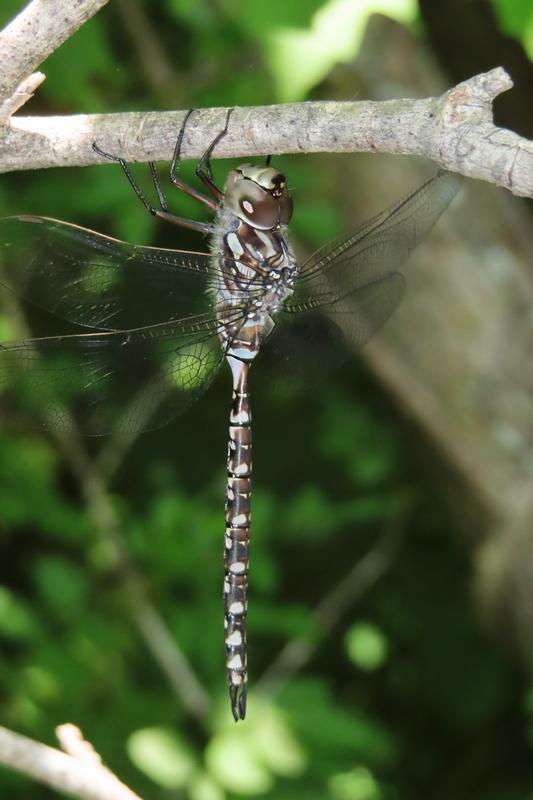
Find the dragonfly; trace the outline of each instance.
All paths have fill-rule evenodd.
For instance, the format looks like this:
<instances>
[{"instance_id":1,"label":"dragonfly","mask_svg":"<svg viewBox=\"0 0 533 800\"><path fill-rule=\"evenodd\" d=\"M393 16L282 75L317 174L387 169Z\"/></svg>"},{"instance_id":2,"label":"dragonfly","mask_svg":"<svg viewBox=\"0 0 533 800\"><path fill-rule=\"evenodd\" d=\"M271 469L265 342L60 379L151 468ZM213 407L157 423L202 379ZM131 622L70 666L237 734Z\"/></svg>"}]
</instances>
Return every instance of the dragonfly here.
<instances>
[{"instance_id":1,"label":"dragonfly","mask_svg":"<svg viewBox=\"0 0 533 800\"><path fill-rule=\"evenodd\" d=\"M249 376L254 360L273 331L319 314L331 321L352 349L363 346L383 325L403 299L407 282L401 268L414 247L426 236L459 190L461 179L456 175L442 170L391 207L351 231L332 240L300 264L296 260L286 232L294 208L286 177L267 159L262 165L243 164L229 171L224 192L215 184L211 167L212 152L229 129L231 108L223 126L196 166L196 173L209 194L185 183L178 174L183 137L192 110L187 113L178 135L169 171L170 183L212 211L212 223L178 217L171 211L154 162L148 162L159 206L152 205L123 158L92 147L103 157L119 164L139 200L154 217L208 236L211 247L195 252L130 244L72 224L40 216L19 216L0 219L0 283L26 300L65 321L83 327L83 332L0 343L0 388L7 397L28 399L46 425L67 430L74 425L90 436L119 431L131 433L162 425L184 411L205 391L224 362L229 365L233 388L229 424L224 545L224 645L231 710L236 721L246 718L248 682L247 655L248 574L251 508L252 445Z\"/></svg>"}]
</instances>

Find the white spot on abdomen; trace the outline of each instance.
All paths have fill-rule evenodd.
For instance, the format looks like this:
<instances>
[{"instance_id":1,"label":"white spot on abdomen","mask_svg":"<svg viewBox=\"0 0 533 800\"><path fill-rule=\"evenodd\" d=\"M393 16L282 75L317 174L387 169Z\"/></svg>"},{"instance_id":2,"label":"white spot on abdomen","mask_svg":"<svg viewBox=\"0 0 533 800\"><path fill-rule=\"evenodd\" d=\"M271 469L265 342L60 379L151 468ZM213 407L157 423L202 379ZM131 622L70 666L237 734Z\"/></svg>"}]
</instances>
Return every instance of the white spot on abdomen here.
<instances>
[{"instance_id":1,"label":"white spot on abdomen","mask_svg":"<svg viewBox=\"0 0 533 800\"><path fill-rule=\"evenodd\" d=\"M226 665L228 669L237 670L242 669L243 665L242 657L238 654L237 654L230 659L229 659Z\"/></svg>"},{"instance_id":2,"label":"white spot on abdomen","mask_svg":"<svg viewBox=\"0 0 533 800\"><path fill-rule=\"evenodd\" d=\"M243 641L242 633L238 630L236 630L226 638L225 643L229 646L240 646Z\"/></svg>"}]
</instances>

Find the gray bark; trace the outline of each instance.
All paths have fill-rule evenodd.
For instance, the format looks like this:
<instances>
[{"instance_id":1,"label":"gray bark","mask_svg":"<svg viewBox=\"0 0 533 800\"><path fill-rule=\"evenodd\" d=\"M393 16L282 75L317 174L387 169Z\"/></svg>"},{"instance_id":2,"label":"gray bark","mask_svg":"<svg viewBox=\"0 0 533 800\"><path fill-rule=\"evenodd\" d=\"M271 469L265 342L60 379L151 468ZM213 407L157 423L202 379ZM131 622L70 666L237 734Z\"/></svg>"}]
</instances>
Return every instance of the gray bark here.
<instances>
[{"instance_id":1,"label":"gray bark","mask_svg":"<svg viewBox=\"0 0 533 800\"><path fill-rule=\"evenodd\" d=\"M80 27L109 1L107 0L38 0L32 0L0 33L0 103L5 102L42 62Z\"/></svg>"},{"instance_id":2,"label":"gray bark","mask_svg":"<svg viewBox=\"0 0 533 800\"><path fill-rule=\"evenodd\" d=\"M63 752L20 735L0 726L0 763L15 769L64 794L84 800L140 800L139 796L135 794L102 765L97 755L92 750L93 756L88 758L88 743L84 742L85 747L79 747L76 756Z\"/></svg>"},{"instance_id":3,"label":"gray bark","mask_svg":"<svg viewBox=\"0 0 533 800\"><path fill-rule=\"evenodd\" d=\"M281 153L362 152L420 155L430 158L445 169L500 185L519 195L533 196L533 143L510 131L495 127L492 121L492 100L513 85L503 69L497 68L462 83L440 96L421 99L349 102L315 102L234 109L228 133L216 148L215 157L245 157ZM124 157L128 162L170 160L185 111L171 112L143 112L65 117L13 117L0 134L0 171L106 163L91 149L94 140L102 150ZM185 133L182 151L183 159L198 159L224 124L227 108L198 109L190 120Z\"/></svg>"}]
</instances>

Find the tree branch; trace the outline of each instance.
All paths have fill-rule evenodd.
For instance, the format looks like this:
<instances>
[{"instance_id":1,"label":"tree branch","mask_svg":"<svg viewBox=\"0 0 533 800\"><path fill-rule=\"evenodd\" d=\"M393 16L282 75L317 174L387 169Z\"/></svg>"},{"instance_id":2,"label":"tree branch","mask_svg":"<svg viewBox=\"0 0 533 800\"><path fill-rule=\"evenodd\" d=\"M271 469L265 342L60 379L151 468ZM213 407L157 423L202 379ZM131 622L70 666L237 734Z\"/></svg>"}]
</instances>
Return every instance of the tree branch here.
<instances>
[{"instance_id":1,"label":"tree branch","mask_svg":"<svg viewBox=\"0 0 533 800\"><path fill-rule=\"evenodd\" d=\"M101 759L89 743L85 741L80 730L71 724L60 726L56 732L66 752L62 752L4 728L0 726L0 763L12 768L58 791L82 800L140 800L139 796L133 792L102 764Z\"/></svg>"},{"instance_id":2,"label":"tree branch","mask_svg":"<svg viewBox=\"0 0 533 800\"><path fill-rule=\"evenodd\" d=\"M106 4L109 0L78 0L74 3L70 0L32 0L0 33L0 103L6 100L14 93L21 82L27 79L34 70L55 50L80 27Z\"/></svg>"},{"instance_id":3,"label":"tree branch","mask_svg":"<svg viewBox=\"0 0 533 800\"><path fill-rule=\"evenodd\" d=\"M0 125L7 123L12 115L27 102L31 99L35 90L45 79L45 75L40 72L35 72L21 82L16 89L5 101L0 103Z\"/></svg>"},{"instance_id":4,"label":"tree branch","mask_svg":"<svg viewBox=\"0 0 533 800\"><path fill-rule=\"evenodd\" d=\"M244 157L270 154L333 152L376 152L427 156L445 169L500 185L518 195L533 196L533 142L493 125L492 104L497 96L512 87L512 80L501 67L467 80L438 98L393 100L382 102L316 102L235 109L228 134L217 148L217 157ZM62 117L8 117L31 93L32 71L84 22L97 12L108 0L78 0L74 8L69 0L33 0L0 34L0 124L0 171L66 166L83 166L104 162L91 148L95 139L103 150L118 154L130 161L169 160L185 112L150 112ZM227 109L200 109L190 121L182 147L183 158L199 158L224 122Z\"/></svg>"},{"instance_id":5,"label":"tree branch","mask_svg":"<svg viewBox=\"0 0 533 800\"><path fill-rule=\"evenodd\" d=\"M437 98L352 102L313 102L234 109L228 134L216 149L216 157L244 157L270 154L334 152L375 152L426 156L444 168L467 176L485 180L509 189L516 195L533 196L533 143L510 131L493 126L492 101L512 86L512 81L501 67L465 81ZM103 150L118 154L132 162L170 159L178 131L184 119L184 111L171 112L141 112L63 117L13 117L0 135L0 171L66 166L83 166L105 162L91 148L95 139ZM187 126L182 150L184 159L199 158L224 123L227 108L198 109Z\"/></svg>"}]
</instances>

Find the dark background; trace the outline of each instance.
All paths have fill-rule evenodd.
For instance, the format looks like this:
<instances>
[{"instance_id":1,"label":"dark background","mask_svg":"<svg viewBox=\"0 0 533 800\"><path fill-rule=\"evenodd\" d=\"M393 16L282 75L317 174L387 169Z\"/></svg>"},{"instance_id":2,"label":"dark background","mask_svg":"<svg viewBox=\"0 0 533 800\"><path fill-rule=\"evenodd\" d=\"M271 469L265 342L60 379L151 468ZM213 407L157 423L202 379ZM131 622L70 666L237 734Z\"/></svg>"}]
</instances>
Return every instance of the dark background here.
<instances>
[{"instance_id":1,"label":"dark background","mask_svg":"<svg viewBox=\"0 0 533 800\"><path fill-rule=\"evenodd\" d=\"M67 443L33 430L24 414L3 410L0 442L0 723L54 745L54 726L69 720L79 726L114 771L143 797L201 800L257 796L288 800L526 800L533 796L533 695L524 661L472 590L475 561L472 530L465 523L473 502L421 424L356 356L330 379L309 385L277 379L271 363L253 376L254 482L249 631L251 695L247 722L234 726L227 703L222 641L221 572L229 375L224 368L205 397L168 428L140 437L123 451L103 440ZM43 65L47 79L23 114L62 114L260 104L293 100L417 95L420 89L385 85L377 73L382 54L361 46L369 12L387 10L410 29L406 62L420 48L445 87L499 64L510 70L516 87L496 102L496 122L529 137L533 135L532 75L533 11L528 0L422 0L418 3L260 2L114 0ZM154 222L136 199L117 166L7 174L0 181L0 214L35 213L70 221L131 241L203 250L201 238ZM304 253L350 226L338 196L357 193L358 186L344 184L340 156L276 158L295 190L294 238ZM4 769L0 774L1 798L51 798L54 793ZM364 188L370 216L385 196L394 202L409 186L389 188L377 154L374 182ZM196 703L173 659L184 653L199 689ZM196 204L176 195L175 213L197 217ZM3 0L0 22L6 23L23 4ZM162 642L147 609L155 610L171 636ZM115 463L107 492L104 488L102 457ZM169 657L177 689L160 665ZM9 312L0 317L0 331L12 330ZM229 164L215 161L220 184Z\"/></svg>"}]
</instances>

